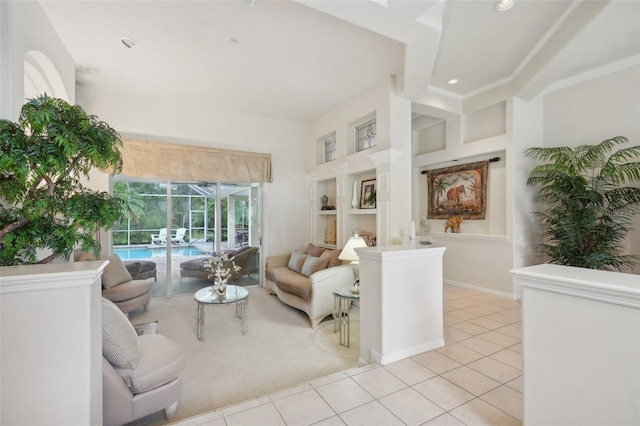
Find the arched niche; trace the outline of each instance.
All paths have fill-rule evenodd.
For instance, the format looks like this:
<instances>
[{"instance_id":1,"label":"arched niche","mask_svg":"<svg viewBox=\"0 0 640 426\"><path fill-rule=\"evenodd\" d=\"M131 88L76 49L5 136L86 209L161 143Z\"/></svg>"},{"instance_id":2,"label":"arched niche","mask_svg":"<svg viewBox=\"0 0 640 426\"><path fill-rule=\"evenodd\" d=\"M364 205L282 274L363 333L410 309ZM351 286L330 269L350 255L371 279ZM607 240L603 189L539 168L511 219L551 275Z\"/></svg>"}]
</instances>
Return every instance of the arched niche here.
<instances>
[{"instance_id":1,"label":"arched niche","mask_svg":"<svg viewBox=\"0 0 640 426\"><path fill-rule=\"evenodd\" d=\"M49 96L63 99L69 101L68 93L60 75L52 61L42 52L36 50L32 50L24 53L24 91L25 99L29 99L47 93Z\"/></svg>"}]
</instances>

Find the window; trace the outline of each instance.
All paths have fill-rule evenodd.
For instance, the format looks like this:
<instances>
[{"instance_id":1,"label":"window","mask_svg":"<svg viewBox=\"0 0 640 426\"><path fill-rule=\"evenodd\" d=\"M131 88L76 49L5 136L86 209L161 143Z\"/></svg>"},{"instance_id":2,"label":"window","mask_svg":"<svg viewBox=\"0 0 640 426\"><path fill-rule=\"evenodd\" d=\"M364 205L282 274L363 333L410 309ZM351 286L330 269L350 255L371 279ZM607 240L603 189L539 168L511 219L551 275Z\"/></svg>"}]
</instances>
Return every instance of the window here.
<instances>
[{"instance_id":1,"label":"window","mask_svg":"<svg viewBox=\"0 0 640 426\"><path fill-rule=\"evenodd\" d=\"M335 160L336 158L336 139L335 135L333 135L323 141L324 145L324 152L325 162L329 162Z\"/></svg>"},{"instance_id":2,"label":"window","mask_svg":"<svg viewBox=\"0 0 640 426\"><path fill-rule=\"evenodd\" d=\"M356 127L356 153L370 148L376 146L376 119L375 117L357 126Z\"/></svg>"}]
</instances>

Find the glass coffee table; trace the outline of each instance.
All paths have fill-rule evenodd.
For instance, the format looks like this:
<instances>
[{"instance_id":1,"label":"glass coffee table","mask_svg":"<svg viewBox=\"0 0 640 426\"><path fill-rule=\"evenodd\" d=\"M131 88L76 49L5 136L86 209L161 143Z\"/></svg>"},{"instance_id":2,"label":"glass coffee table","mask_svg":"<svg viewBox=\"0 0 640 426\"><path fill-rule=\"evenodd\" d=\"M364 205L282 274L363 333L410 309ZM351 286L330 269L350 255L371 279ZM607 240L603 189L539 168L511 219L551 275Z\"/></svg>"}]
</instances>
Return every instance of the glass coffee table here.
<instances>
[{"instance_id":1,"label":"glass coffee table","mask_svg":"<svg viewBox=\"0 0 640 426\"><path fill-rule=\"evenodd\" d=\"M248 315L248 299L249 293L246 288L234 285L227 285L225 295L219 296L213 293L210 289L212 287L206 287L199 290L195 293L194 297L198 304L197 311L198 339L202 341L204 333L204 309L205 305L218 305L216 306L236 304L236 317L242 319L242 331L244 336L248 331L247 319Z\"/></svg>"}]
</instances>

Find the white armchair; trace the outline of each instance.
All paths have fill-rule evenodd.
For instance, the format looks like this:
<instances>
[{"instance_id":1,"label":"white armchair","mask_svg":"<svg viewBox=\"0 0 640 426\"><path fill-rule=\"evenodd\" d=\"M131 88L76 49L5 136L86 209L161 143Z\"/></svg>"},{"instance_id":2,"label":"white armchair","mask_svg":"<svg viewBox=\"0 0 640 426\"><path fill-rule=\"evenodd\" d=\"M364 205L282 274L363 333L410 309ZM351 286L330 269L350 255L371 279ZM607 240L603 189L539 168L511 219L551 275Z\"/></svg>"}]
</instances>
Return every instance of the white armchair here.
<instances>
[{"instance_id":1,"label":"white armchair","mask_svg":"<svg viewBox=\"0 0 640 426\"><path fill-rule=\"evenodd\" d=\"M103 354L103 425L122 425L164 409L167 420L171 420L176 411L182 388L182 380L181 375L184 368L184 362L180 348L175 342L159 334L142 335L138 337L132 325L123 313L108 299L103 298L102 308Z\"/></svg>"}]
</instances>

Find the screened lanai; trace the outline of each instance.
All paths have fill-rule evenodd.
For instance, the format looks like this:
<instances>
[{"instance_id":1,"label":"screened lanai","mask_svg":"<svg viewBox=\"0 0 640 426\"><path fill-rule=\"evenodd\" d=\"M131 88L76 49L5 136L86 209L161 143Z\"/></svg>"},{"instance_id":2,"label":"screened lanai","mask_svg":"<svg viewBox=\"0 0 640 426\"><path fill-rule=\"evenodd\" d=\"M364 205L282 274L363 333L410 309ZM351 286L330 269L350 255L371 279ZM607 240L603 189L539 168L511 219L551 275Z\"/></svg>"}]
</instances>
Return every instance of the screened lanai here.
<instances>
[{"instance_id":1,"label":"screened lanai","mask_svg":"<svg viewBox=\"0 0 640 426\"><path fill-rule=\"evenodd\" d=\"M152 297L192 292L209 284L205 276L189 273L184 270L188 261L206 258L222 250L232 254L241 249L259 245L258 210L259 184L234 184L158 182L118 176L114 178L113 193L125 201L125 219L116 226L112 235L112 251L123 259L125 263L156 264L156 271L152 285ZM256 250L244 274L236 279L238 285L259 284L259 257Z\"/></svg>"}]
</instances>

